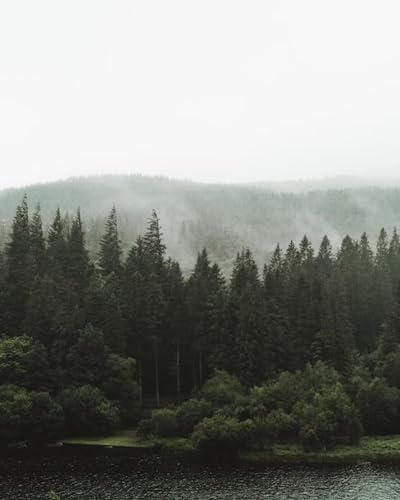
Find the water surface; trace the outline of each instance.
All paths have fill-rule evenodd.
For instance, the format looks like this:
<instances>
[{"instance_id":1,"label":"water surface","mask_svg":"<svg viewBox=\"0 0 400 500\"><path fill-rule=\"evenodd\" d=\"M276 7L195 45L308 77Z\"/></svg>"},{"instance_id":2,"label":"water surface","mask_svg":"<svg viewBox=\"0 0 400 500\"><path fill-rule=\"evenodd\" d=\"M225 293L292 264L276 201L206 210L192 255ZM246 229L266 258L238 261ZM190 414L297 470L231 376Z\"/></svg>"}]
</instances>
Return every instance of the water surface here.
<instances>
[{"instance_id":1,"label":"water surface","mask_svg":"<svg viewBox=\"0 0 400 500\"><path fill-rule=\"evenodd\" d=\"M328 467L290 466L283 467L259 466L255 467L232 465L204 466L167 461L161 458L138 458L126 456L66 456L61 454L53 456L19 456L0 459L0 498L9 500L44 499L51 488L61 495L62 499L103 499L220 500L253 500L257 499L280 500L392 500L400 497L400 466L363 464L354 466Z\"/></svg>"}]
</instances>

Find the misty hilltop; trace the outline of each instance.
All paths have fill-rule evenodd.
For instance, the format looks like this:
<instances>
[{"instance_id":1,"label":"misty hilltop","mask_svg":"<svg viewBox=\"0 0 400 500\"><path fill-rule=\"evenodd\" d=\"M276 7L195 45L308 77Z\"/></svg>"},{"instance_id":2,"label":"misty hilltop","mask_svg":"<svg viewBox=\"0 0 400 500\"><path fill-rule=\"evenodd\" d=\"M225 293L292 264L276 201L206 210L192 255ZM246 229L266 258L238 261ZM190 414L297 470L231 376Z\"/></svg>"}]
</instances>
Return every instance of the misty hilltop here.
<instances>
[{"instance_id":1,"label":"misty hilltop","mask_svg":"<svg viewBox=\"0 0 400 500\"><path fill-rule=\"evenodd\" d=\"M325 183L326 189L314 189L323 185L322 181L300 181L301 190L286 182L286 188L282 185L241 185L207 184L136 175L122 176L105 176L81 178L0 191L1 245L5 243L8 229L14 215L16 206L26 191L31 209L40 202L45 227L50 223L58 206L63 213L71 215L80 207L85 226L87 242L91 252L95 256L103 230L105 218L114 204L118 210L120 233L124 248L128 249L145 227L152 210L156 210L161 220L165 241L170 255L180 261L186 271L192 267L197 253L204 247L208 249L210 257L228 271L237 252L246 245L251 248L260 264L268 260L278 242L283 248L292 240L297 243L305 233L317 247L324 234L328 235L334 246L338 246L342 238L347 234L356 237L365 231L374 243L382 226L390 233L396 225L400 225L400 187L368 187L368 180L347 180L353 188L334 189L330 186L344 185L337 180Z\"/></svg>"}]
</instances>

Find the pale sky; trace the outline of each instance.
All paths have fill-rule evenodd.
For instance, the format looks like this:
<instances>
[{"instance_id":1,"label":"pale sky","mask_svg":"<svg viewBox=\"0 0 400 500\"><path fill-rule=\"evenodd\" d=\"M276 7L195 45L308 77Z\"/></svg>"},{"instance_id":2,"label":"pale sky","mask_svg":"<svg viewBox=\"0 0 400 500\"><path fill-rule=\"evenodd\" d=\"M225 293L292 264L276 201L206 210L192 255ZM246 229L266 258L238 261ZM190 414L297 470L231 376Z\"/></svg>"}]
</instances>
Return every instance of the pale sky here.
<instances>
[{"instance_id":1,"label":"pale sky","mask_svg":"<svg viewBox=\"0 0 400 500\"><path fill-rule=\"evenodd\" d=\"M262 0L258 1L210 0L138 0L0 0L0 187L18 185L79 175L125 172L162 175L206 181L234 182L318 177L340 175L400 175L400 2L384 0Z\"/></svg>"}]
</instances>

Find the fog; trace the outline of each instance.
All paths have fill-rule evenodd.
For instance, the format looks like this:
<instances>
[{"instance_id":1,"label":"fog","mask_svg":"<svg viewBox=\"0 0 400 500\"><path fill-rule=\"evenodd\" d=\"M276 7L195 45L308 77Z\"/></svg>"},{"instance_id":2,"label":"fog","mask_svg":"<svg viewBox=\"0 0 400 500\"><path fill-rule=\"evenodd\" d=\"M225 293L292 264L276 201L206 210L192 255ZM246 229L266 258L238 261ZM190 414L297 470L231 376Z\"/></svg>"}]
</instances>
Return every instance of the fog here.
<instances>
[{"instance_id":1,"label":"fog","mask_svg":"<svg viewBox=\"0 0 400 500\"><path fill-rule=\"evenodd\" d=\"M340 175L395 176L400 164L400 144L398 134L400 68L398 50L400 39L398 24L400 5L395 1L340 0L333 2L284 0L280 2L216 0L197 3L173 0L167 2L151 0L145 2L88 0L67 2L16 0L0 3L0 187L16 186L80 175L127 172L157 175L211 182L249 182L330 177Z\"/></svg>"}]
</instances>

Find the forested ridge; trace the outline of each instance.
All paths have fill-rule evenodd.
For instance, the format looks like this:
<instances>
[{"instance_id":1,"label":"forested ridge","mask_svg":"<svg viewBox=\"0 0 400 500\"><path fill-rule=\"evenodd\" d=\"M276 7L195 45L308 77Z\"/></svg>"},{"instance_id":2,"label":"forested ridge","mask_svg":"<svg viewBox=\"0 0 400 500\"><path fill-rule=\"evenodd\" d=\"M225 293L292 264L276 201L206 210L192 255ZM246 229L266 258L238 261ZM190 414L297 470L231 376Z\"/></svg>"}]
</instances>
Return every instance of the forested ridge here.
<instances>
[{"instance_id":1,"label":"forested ridge","mask_svg":"<svg viewBox=\"0 0 400 500\"><path fill-rule=\"evenodd\" d=\"M303 441L308 447L334 445L339 438L357 439L363 433L400 433L400 239L395 229L389 236L382 228L374 251L365 232L357 240L347 235L336 252L326 235L315 249L306 236L282 249L277 246L269 262L260 270L250 249L245 248L236 255L229 279L225 277L218 264L211 261L205 249L199 252L194 269L185 277L178 262L168 257L157 212L150 213L144 231L123 255L115 206L106 218L96 258L89 258L80 211L69 217L57 209L47 232L43 231L40 206L30 212L26 196L17 207L7 244L1 256L0 289L0 440L4 442L53 440L63 435L96 434L136 423L143 402L156 407L191 398L175 409L160 410L139 424L141 434L190 435L200 448L218 440L228 425L235 442L251 434L258 443L289 436Z\"/></svg>"},{"instance_id":2,"label":"forested ridge","mask_svg":"<svg viewBox=\"0 0 400 500\"><path fill-rule=\"evenodd\" d=\"M163 224L164 236L169 255L180 262L183 272L188 274L194 266L197 252L203 248L207 248L210 259L218 263L225 274L229 276L235 255L243 247L250 247L257 263L260 267L269 260L278 241L285 248L291 240L299 241L305 233L316 245L327 233L335 250L346 234L358 235L366 231L375 247L379 228L385 226L389 232L397 225L400 215L400 188L394 179L391 184L382 182L381 188L368 186L377 184L377 180L343 178L314 182L293 183L279 184L240 185L204 184L157 177L148 177L136 175L126 176L104 176L75 179L0 191L0 248L6 243L16 207L26 190L32 205L41 202L44 227L47 233L58 205L62 212L72 218L77 206L81 207L87 247L93 260L97 256L105 218L114 202L118 208L119 228L122 248L125 258L134 240L146 230L146 219L155 206ZM297 193L288 192L289 188Z\"/></svg>"}]
</instances>

